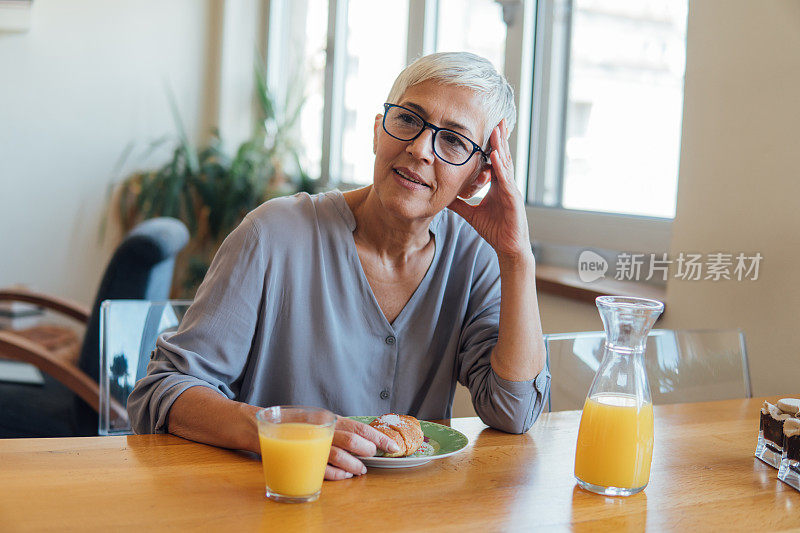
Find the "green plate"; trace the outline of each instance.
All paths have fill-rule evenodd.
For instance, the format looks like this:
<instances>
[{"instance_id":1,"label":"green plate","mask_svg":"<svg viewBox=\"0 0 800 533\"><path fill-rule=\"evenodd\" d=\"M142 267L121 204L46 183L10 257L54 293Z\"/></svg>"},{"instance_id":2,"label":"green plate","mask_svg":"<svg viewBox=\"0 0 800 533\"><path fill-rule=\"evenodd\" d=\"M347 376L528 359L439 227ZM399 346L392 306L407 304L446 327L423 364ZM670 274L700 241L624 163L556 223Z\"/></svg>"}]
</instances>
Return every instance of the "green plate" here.
<instances>
[{"instance_id":1,"label":"green plate","mask_svg":"<svg viewBox=\"0 0 800 533\"><path fill-rule=\"evenodd\" d=\"M379 457L363 457L359 458L367 467L394 468L403 468L421 465L436 459L447 457L463 451L469 443L468 438L463 434L447 426L425 421L420 421L422 431L427 440L428 447L424 446L413 455L406 457L397 458ZM374 420L377 416L351 416L350 418L368 424Z\"/></svg>"}]
</instances>

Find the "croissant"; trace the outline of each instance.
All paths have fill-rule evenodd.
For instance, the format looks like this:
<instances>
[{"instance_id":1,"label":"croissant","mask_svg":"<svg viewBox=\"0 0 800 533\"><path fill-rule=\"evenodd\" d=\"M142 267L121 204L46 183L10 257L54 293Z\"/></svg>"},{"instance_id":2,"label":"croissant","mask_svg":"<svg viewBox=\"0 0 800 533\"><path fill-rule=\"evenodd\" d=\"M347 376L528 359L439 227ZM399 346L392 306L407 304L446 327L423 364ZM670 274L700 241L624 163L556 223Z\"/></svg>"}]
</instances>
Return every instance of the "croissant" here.
<instances>
[{"instance_id":1,"label":"croissant","mask_svg":"<svg viewBox=\"0 0 800 533\"><path fill-rule=\"evenodd\" d=\"M420 423L416 418L408 415L401 415L390 413L381 416L372 421L369 425L375 428L388 436L396 442L400 449L397 453L385 453L383 457L403 457L408 456L416 452L423 442L424 438Z\"/></svg>"}]
</instances>

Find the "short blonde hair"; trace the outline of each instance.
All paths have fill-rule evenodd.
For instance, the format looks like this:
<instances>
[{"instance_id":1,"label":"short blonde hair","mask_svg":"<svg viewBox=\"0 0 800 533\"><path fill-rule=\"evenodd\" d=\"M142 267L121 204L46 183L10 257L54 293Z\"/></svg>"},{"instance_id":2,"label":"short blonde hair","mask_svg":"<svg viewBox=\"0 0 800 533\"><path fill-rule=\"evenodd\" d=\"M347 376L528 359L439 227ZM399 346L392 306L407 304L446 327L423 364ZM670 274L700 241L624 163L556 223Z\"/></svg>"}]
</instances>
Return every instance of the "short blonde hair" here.
<instances>
[{"instance_id":1,"label":"short blonde hair","mask_svg":"<svg viewBox=\"0 0 800 533\"><path fill-rule=\"evenodd\" d=\"M478 55L466 52L441 52L427 55L419 58L406 67L396 78L388 95L388 102L397 103L408 88L426 81L432 81L443 84L469 88L482 94L486 122L483 134L484 149L488 149L490 133L502 119L506 119L506 126L509 132L513 130L516 120L516 112L513 89L504 77L498 73L490 61Z\"/></svg>"}]
</instances>

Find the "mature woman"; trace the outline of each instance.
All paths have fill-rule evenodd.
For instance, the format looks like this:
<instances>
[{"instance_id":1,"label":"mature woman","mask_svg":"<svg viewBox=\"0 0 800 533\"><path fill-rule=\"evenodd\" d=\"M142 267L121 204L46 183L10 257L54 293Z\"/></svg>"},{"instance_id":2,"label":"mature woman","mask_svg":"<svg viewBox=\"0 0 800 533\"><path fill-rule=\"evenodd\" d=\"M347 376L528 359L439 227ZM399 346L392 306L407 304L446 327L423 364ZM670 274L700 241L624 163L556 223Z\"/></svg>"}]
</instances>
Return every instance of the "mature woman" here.
<instances>
[{"instance_id":1,"label":"mature woman","mask_svg":"<svg viewBox=\"0 0 800 533\"><path fill-rule=\"evenodd\" d=\"M272 200L253 210L223 243L177 334L159 340L146 374L130 396L128 408L136 432L167 432L218 446L259 451L254 419L258 406L294 404L322 406L341 415L407 413L425 419L450 418L456 381L468 387L477 413L487 425L509 432L526 432L541 411L549 385L535 288L534 263L521 195L513 181L513 167L507 139L515 119L512 89L487 60L468 53L442 53L422 57L406 68L395 81L384 109L374 120L374 178L371 186L344 193L337 191ZM367 425L339 418L325 478L342 479L367 472L356 456L370 456L394 446L385 436ZM491 181L489 192L477 206L463 202Z\"/></svg>"}]
</instances>

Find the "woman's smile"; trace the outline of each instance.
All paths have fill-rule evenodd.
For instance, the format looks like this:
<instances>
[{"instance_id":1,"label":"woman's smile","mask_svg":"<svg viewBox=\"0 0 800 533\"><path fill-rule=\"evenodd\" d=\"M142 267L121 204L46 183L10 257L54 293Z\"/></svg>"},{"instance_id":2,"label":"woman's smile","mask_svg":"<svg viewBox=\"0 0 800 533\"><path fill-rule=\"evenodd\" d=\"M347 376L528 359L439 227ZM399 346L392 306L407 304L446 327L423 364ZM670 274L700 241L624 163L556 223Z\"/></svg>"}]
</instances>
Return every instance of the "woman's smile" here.
<instances>
[{"instance_id":1,"label":"woman's smile","mask_svg":"<svg viewBox=\"0 0 800 533\"><path fill-rule=\"evenodd\" d=\"M431 187L416 173L405 167L395 167L393 170L398 182L403 186L411 190L417 190L430 189Z\"/></svg>"}]
</instances>

